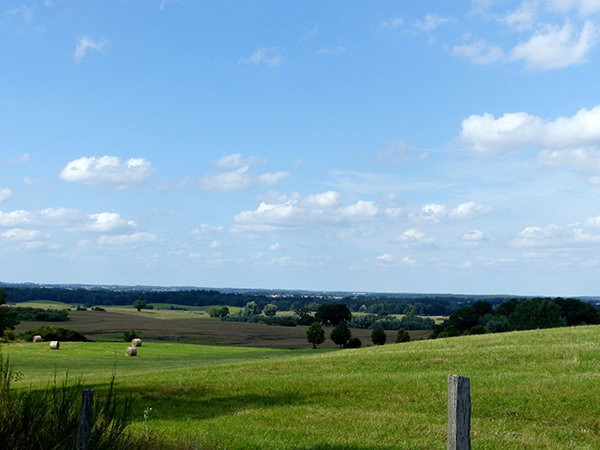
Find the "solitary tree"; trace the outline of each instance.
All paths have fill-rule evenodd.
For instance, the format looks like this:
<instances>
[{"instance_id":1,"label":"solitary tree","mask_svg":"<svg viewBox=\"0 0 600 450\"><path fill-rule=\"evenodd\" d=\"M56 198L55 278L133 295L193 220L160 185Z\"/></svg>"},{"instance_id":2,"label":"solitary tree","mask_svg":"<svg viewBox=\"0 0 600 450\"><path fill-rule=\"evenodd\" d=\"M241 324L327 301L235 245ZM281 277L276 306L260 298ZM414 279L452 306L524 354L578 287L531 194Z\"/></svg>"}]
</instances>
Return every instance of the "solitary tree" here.
<instances>
[{"instance_id":1,"label":"solitary tree","mask_svg":"<svg viewBox=\"0 0 600 450\"><path fill-rule=\"evenodd\" d=\"M351 332L346 323L347 322L340 322L338 326L333 329L330 336L332 341L336 344L343 348L351 338Z\"/></svg>"},{"instance_id":2,"label":"solitary tree","mask_svg":"<svg viewBox=\"0 0 600 450\"><path fill-rule=\"evenodd\" d=\"M135 302L134 300L133 307L135 308L139 311L141 311L141 309L147 309L148 307L148 306L145 301L140 300L136 300Z\"/></svg>"},{"instance_id":3,"label":"solitary tree","mask_svg":"<svg viewBox=\"0 0 600 450\"><path fill-rule=\"evenodd\" d=\"M378 326L372 331L371 338L374 345L384 345L386 341L387 337L385 332L382 326Z\"/></svg>"},{"instance_id":4,"label":"solitary tree","mask_svg":"<svg viewBox=\"0 0 600 450\"><path fill-rule=\"evenodd\" d=\"M395 343L409 342L411 339L409 334L406 330L401 328L398 331Z\"/></svg>"},{"instance_id":5,"label":"solitary tree","mask_svg":"<svg viewBox=\"0 0 600 450\"><path fill-rule=\"evenodd\" d=\"M313 348L317 348L316 346L324 342L325 340L325 333L322 327L321 323L317 322L312 323L307 330L307 338L308 342L313 344Z\"/></svg>"}]
</instances>

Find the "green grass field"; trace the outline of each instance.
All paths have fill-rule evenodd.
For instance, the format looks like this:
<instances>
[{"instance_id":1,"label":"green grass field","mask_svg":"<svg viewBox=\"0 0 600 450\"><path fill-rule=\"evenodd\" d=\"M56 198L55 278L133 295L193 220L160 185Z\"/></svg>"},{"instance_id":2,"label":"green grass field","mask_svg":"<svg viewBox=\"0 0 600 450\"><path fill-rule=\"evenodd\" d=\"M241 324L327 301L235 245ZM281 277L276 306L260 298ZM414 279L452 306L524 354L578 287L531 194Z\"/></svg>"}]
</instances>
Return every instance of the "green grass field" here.
<instances>
[{"instance_id":1,"label":"green grass field","mask_svg":"<svg viewBox=\"0 0 600 450\"><path fill-rule=\"evenodd\" d=\"M283 350L200 346L168 343L145 343L139 350L139 356L127 358L124 354L126 343L66 343L57 351L51 351L46 344L2 344L4 356L9 355L15 369L24 373L17 386L40 385L69 368L69 377L83 376L87 383L100 390L106 384L115 365L119 389L134 396L136 405L132 433L150 435L156 442L154 448L191 449L328 449L333 450L446 449L447 375L456 373L470 378L473 405L472 426L473 449L599 449L600 442L600 326L587 326L434 340L339 351Z\"/></svg>"}]
</instances>

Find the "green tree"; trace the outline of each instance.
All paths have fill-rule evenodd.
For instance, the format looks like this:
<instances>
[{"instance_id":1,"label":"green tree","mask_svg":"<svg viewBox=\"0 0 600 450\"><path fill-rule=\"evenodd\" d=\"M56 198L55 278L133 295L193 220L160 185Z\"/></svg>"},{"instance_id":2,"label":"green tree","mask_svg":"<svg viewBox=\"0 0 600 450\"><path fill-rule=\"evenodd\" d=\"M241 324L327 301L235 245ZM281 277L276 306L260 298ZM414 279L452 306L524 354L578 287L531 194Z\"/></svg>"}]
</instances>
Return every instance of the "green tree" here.
<instances>
[{"instance_id":1,"label":"green tree","mask_svg":"<svg viewBox=\"0 0 600 450\"><path fill-rule=\"evenodd\" d=\"M140 300L136 300L133 304L133 307L139 311L141 311L141 309L147 309L148 307L148 306L145 301Z\"/></svg>"},{"instance_id":2,"label":"green tree","mask_svg":"<svg viewBox=\"0 0 600 450\"><path fill-rule=\"evenodd\" d=\"M333 342L341 348L345 346L352 336L351 332L346 323L342 321L332 330L330 337Z\"/></svg>"},{"instance_id":3,"label":"green tree","mask_svg":"<svg viewBox=\"0 0 600 450\"><path fill-rule=\"evenodd\" d=\"M334 303L332 304L324 304L319 306L317 312L315 316L316 319L321 322L325 325L330 325L337 326L340 322L344 321L348 322L351 320L352 316L351 312L348 308L346 304L340 303Z\"/></svg>"},{"instance_id":4,"label":"green tree","mask_svg":"<svg viewBox=\"0 0 600 450\"><path fill-rule=\"evenodd\" d=\"M15 326L19 324L19 322L14 315L10 314L6 306L0 306L0 336L3 335L5 330L14 330ZM0 305L4 305L8 297L4 291L0 287Z\"/></svg>"},{"instance_id":5,"label":"green tree","mask_svg":"<svg viewBox=\"0 0 600 450\"><path fill-rule=\"evenodd\" d=\"M371 334L371 338L374 345L383 345L386 343L387 337L385 331L382 326L379 326L374 329L373 330Z\"/></svg>"},{"instance_id":6,"label":"green tree","mask_svg":"<svg viewBox=\"0 0 600 450\"><path fill-rule=\"evenodd\" d=\"M562 318L560 306L555 302L550 299L544 298L545 299L538 298L534 299L525 299L520 302L512 315L508 318L514 330L523 330L549 328L564 326L566 325L566 319Z\"/></svg>"},{"instance_id":7,"label":"green tree","mask_svg":"<svg viewBox=\"0 0 600 450\"><path fill-rule=\"evenodd\" d=\"M308 342L313 344L313 348L317 348L316 346L324 342L326 338L325 337L325 333L322 326L320 322L313 322L307 330L307 338Z\"/></svg>"},{"instance_id":8,"label":"green tree","mask_svg":"<svg viewBox=\"0 0 600 450\"><path fill-rule=\"evenodd\" d=\"M250 301L252 302L247 302L243 312L243 315L248 316L252 316L258 314L258 310L257 305L255 301Z\"/></svg>"},{"instance_id":9,"label":"green tree","mask_svg":"<svg viewBox=\"0 0 600 450\"><path fill-rule=\"evenodd\" d=\"M349 339L345 346L345 348L349 348L347 349L354 348L360 348L362 344L359 338L357 337L353 337Z\"/></svg>"},{"instance_id":10,"label":"green tree","mask_svg":"<svg viewBox=\"0 0 600 450\"><path fill-rule=\"evenodd\" d=\"M399 343L406 342L410 342L411 339L409 334L406 330L401 328L402 329L399 329L397 334L396 341L394 342Z\"/></svg>"},{"instance_id":11,"label":"green tree","mask_svg":"<svg viewBox=\"0 0 600 450\"><path fill-rule=\"evenodd\" d=\"M268 304L264 306L263 310L263 314L268 317L273 317L276 315L277 311L277 306L273 304Z\"/></svg>"}]
</instances>

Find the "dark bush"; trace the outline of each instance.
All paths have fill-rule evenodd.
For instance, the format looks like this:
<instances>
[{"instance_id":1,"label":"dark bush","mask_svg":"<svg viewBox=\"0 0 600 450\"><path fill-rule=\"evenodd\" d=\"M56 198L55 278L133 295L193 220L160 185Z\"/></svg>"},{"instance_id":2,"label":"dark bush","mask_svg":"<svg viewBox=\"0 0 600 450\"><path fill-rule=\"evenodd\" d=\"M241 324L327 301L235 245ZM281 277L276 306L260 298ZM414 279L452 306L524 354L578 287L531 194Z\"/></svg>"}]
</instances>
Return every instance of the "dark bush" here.
<instances>
[{"instance_id":1,"label":"dark bush","mask_svg":"<svg viewBox=\"0 0 600 450\"><path fill-rule=\"evenodd\" d=\"M352 348L360 348L362 344L359 338L357 337L353 337L348 340L349 341L345 344L345 348L351 349Z\"/></svg>"},{"instance_id":2,"label":"dark bush","mask_svg":"<svg viewBox=\"0 0 600 450\"><path fill-rule=\"evenodd\" d=\"M44 341L62 341L83 342L87 342L90 340L82 334L73 330L51 326L44 326L37 329L27 331L18 336L21 340L32 341L33 336L40 335Z\"/></svg>"}]
</instances>

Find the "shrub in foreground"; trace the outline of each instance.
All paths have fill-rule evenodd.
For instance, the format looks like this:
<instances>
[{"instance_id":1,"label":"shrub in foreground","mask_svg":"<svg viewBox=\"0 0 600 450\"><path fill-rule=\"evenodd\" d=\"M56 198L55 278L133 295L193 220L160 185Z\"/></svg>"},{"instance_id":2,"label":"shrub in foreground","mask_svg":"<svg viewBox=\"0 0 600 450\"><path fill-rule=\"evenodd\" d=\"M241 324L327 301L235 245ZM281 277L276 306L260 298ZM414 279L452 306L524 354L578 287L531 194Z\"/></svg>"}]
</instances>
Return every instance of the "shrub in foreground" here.
<instances>
[{"instance_id":1,"label":"shrub in foreground","mask_svg":"<svg viewBox=\"0 0 600 450\"><path fill-rule=\"evenodd\" d=\"M26 389L13 390L10 385L19 378L20 374L12 370L8 360L0 353L0 445L2 449L21 450L64 450L76 448L78 425L83 385L80 379L70 386L67 379L60 384L55 381L42 390ZM130 420L132 405L130 398L117 398L113 376L106 395L94 395L93 421L90 436L90 450L136 450L142 448L142 443L129 436L126 431Z\"/></svg>"}]
</instances>

